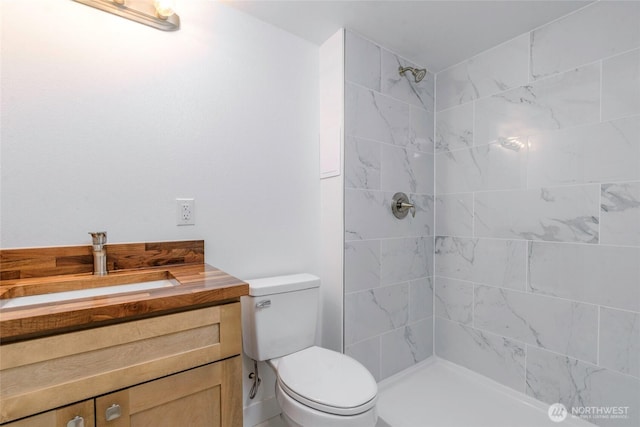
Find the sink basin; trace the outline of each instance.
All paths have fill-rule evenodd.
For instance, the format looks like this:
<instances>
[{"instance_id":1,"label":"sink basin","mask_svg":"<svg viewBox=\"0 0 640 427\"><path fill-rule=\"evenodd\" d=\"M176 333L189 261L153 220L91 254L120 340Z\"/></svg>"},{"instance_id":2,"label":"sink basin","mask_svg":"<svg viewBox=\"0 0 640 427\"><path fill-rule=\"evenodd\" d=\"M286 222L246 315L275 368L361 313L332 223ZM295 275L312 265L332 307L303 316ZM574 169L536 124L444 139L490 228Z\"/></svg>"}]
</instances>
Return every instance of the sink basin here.
<instances>
[{"instance_id":1,"label":"sink basin","mask_svg":"<svg viewBox=\"0 0 640 427\"><path fill-rule=\"evenodd\" d=\"M106 296L123 293L129 293L178 286L179 282L166 272L154 272L150 274L120 275L101 276L103 277L90 276L78 277L69 279L65 278L44 282L31 279L18 282L15 287L4 292L0 300L0 309L24 307L38 304L51 303Z\"/></svg>"}]
</instances>

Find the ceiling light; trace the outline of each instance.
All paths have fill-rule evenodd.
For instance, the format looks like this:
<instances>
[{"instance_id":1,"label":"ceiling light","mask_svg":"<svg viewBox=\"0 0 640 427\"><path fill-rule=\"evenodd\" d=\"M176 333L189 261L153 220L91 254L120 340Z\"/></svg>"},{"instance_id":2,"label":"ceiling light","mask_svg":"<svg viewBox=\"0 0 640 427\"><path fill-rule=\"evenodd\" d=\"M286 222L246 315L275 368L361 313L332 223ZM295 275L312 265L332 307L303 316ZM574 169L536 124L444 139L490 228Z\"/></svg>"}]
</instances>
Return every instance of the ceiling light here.
<instances>
[{"instance_id":1,"label":"ceiling light","mask_svg":"<svg viewBox=\"0 0 640 427\"><path fill-rule=\"evenodd\" d=\"M177 31L180 27L180 18L175 12L175 0L73 0L75 1L122 17L158 29L165 31Z\"/></svg>"}]
</instances>

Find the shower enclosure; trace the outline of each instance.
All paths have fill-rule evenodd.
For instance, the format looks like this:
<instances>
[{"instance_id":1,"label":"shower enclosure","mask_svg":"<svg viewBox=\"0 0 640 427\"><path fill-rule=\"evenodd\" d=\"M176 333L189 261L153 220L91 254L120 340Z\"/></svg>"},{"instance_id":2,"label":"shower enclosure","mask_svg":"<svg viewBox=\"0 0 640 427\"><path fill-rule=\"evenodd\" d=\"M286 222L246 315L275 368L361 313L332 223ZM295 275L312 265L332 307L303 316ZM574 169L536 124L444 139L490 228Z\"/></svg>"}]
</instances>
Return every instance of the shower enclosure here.
<instances>
[{"instance_id":1,"label":"shower enclosure","mask_svg":"<svg viewBox=\"0 0 640 427\"><path fill-rule=\"evenodd\" d=\"M640 122L640 2L611 1L593 3L568 16L518 36L461 63L416 81L410 73L398 73L404 67L422 68L355 33L345 32L344 186L344 349L382 380L433 355L454 362L547 404L562 403L569 411L580 412L589 407L627 407L626 417L586 419L598 425L633 426L640 424ZM395 218L391 211L392 195L402 190L416 207L415 217Z\"/></svg>"}]
</instances>

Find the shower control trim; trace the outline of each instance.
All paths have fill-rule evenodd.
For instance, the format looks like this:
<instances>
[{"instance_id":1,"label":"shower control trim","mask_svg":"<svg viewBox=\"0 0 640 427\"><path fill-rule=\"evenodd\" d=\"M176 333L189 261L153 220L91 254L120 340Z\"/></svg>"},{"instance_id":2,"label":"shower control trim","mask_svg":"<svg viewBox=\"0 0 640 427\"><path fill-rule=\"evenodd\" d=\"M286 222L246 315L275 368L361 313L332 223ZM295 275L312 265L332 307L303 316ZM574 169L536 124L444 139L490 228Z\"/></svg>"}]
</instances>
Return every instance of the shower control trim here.
<instances>
[{"instance_id":1,"label":"shower control trim","mask_svg":"<svg viewBox=\"0 0 640 427\"><path fill-rule=\"evenodd\" d=\"M391 209L393 214L396 218L401 219L405 218L410 211L414 218L416 210L414 204L411 203L407 195L403 192L399 192L393 195L391 206Z\"/></svg>"}]
</instances>

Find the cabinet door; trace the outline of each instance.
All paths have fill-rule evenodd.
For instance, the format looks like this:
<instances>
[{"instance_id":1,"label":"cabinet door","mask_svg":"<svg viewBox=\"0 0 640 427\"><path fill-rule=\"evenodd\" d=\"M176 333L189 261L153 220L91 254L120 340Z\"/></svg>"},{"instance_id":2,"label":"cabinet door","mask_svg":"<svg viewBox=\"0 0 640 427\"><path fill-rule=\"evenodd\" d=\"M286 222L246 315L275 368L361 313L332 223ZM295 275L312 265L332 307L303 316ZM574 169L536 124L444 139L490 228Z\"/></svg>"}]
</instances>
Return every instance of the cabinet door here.
<instances>
[{"instance_id":1,"label":"cabinet door","mask_svg":"<svg viewBox=\"0 0 640 427\"><path fill-rule=\"evenodd\" d=\"M64 334L0 345L0 423L8 422L132 386L241 354L242 350L240 302L215 306Z\"/></svg>"},{"instance_id":2,"label":"cabinet door","mask_svg":"<svg viewBox=\"0 0 640 427\"><path fill-rule=\"evenodd\" d=\"M94 416L94 401L92 399L53 410L4 425L3 427L83 427L95 427Z\"/></svg>"},{"instance_id":3,"label":"cabinet door","mask_svg":"<svg viewBox=\"0 0 640 427\"><path fill-rule=\"evenodd\" d=\"M231 358L163 378L100 397L96 399L96 419L97 427L174 427L178 426L201 427L242 427L242 376L240 355Z\"/></svg>"}]
</instances>

